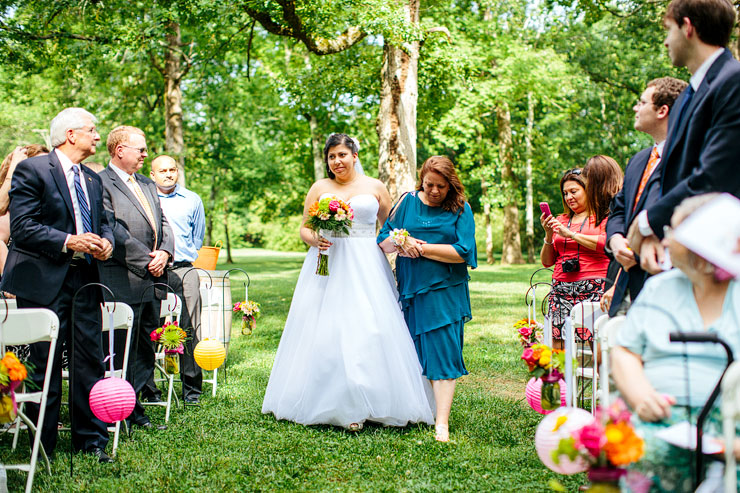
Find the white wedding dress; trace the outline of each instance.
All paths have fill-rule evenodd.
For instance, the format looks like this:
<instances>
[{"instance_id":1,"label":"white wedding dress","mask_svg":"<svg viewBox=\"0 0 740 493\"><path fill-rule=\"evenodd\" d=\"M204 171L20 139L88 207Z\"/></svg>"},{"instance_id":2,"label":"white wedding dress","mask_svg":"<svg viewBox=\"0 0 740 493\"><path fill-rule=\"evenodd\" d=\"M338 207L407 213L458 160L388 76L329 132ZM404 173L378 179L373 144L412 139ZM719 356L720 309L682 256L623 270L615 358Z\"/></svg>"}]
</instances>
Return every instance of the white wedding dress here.
<instances>
[{"instance_id":1,"label":"white wedding dress","mask_svg":"<svg viewBox=\"0 0 740 493\"><path fill-rule=\"evenodd\" d=\"M354 211L353 227L349 235L334 234L329 239L333 244L329 251L329 276L316 275L318 248L310 248L300 273L265 395L262 412L274 414L277 419L284 419L307 425L326 424L347 427L353 423L362 423L367 420L392 426L404 426L410 423L434 423L434 400L428 380L422 376L420 364L398 303L396 287L390 266L375 240L375 225L379 205L376 198L368 193L351 197L349 202Z\"/></svg>"}]
</instances>

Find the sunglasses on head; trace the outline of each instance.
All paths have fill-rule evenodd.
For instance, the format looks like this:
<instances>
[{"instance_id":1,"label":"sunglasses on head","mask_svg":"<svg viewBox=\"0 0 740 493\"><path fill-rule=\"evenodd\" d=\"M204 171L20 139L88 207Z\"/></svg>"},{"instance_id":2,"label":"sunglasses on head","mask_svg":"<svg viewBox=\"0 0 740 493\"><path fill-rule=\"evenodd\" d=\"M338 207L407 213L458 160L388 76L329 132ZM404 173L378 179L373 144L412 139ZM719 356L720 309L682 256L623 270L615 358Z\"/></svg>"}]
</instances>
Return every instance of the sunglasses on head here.
<instances>
[{"instance_id":1,"label":"sunglasses on head","mask_svg":"<svg viewBox=\"0 0 740 493\"><path fill-rule=\"evenodd\" d=\"M563 176L574 175L581 175L582 171L582 169L580 168L574 168L569 170L568 170L563 173Z\"/></svg>"}]
</instances>

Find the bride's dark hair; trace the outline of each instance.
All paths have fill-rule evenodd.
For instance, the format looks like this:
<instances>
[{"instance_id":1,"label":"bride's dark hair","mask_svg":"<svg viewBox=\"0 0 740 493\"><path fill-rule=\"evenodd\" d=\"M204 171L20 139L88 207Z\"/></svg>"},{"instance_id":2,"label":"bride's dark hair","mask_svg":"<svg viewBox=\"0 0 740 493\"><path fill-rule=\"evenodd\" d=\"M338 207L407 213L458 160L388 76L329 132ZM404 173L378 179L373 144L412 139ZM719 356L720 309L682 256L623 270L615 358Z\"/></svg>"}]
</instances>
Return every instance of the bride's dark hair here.
<instances>
[{"instance_id":1,"label":"bride's dark hair","mask_svg":"<svg viewBox=\"0 0 740 493\"><path fill-rule=\"evenodd\" d=\"M327 139L323 151L324 161L326 168L327 175L331 180L335 179L335 175L330 169L328 162L328 153L330 149L338 145L342 145L350 149L353 154L357 154L359 150L353 139L346 134L340 133L333 133Z\"/></svg>"}]
</instances>

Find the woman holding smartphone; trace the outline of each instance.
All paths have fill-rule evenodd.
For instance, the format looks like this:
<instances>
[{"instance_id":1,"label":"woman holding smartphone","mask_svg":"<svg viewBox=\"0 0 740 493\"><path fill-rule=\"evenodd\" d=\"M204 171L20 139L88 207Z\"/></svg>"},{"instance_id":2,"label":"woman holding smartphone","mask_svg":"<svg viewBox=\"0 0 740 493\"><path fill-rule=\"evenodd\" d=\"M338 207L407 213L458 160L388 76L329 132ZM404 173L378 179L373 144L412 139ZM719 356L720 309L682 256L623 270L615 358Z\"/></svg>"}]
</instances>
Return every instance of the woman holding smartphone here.
<instances>
[{"instance_id":1,"label":"woman holding smartphone","mask_svg":"<svg viewBox=\"0 0 740 493\"><path fill-rule=\"evenodd\" d=\"M544 243L541 252L542 266L553 267L552 289L549 302L554 345L562 346L561 329L573 306L581 301L599 301L604 290L609 259L604 252L606 237L606 222L609 212L608 204L621 187L623 173L615 160L606 156L598 155L589 159L585 167L566 171L560 181L560 187L564 213L556 217L543 211L540 221L545 232ZM587 329L578 334L583 340L590 341L593 337Z\"/></svg>"}]
</instances>

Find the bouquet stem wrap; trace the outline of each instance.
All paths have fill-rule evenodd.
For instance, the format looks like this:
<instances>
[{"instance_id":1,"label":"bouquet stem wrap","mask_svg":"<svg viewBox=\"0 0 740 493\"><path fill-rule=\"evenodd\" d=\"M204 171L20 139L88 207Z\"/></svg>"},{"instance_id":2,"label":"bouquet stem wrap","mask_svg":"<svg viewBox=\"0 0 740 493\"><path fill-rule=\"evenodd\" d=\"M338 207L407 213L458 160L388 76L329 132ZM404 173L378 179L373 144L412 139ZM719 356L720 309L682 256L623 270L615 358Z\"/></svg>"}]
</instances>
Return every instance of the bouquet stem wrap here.
<instances>
[{"instance_id":1,"label":"bouquet stem wrap","mask_svg":"<svg viewBox=\"0 0 740 493\"><path fill-rule=\"evenodd\" d=\"M328 257L330 248L324 251L319 251L318 258L316 273L318 275L325 276L329 276ZM320 236L324 238L328 236L326 230L320 230Z\"/></svg>"}]
</instances>

